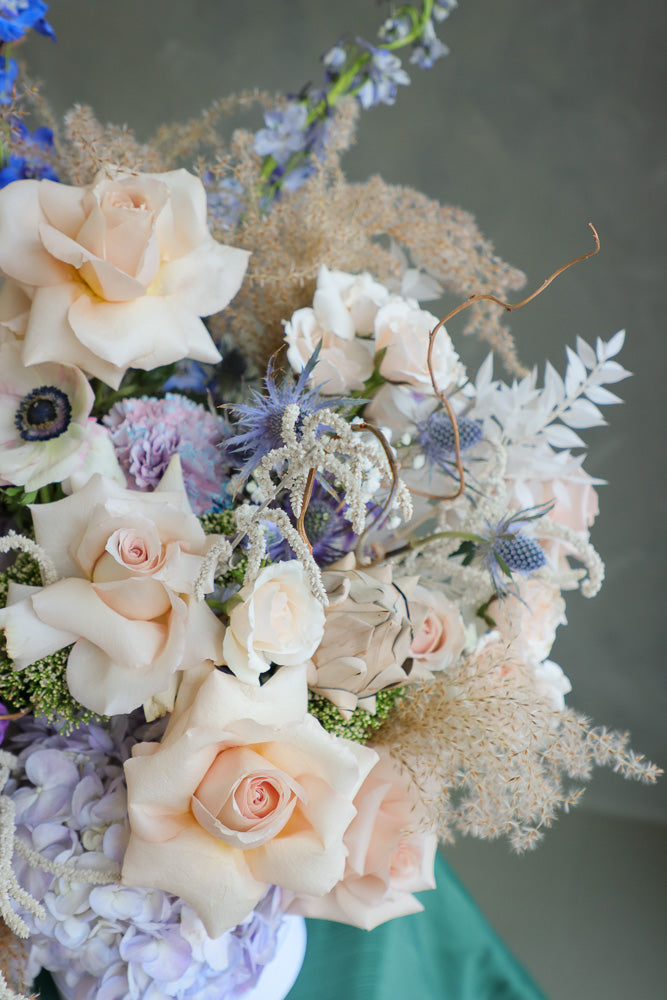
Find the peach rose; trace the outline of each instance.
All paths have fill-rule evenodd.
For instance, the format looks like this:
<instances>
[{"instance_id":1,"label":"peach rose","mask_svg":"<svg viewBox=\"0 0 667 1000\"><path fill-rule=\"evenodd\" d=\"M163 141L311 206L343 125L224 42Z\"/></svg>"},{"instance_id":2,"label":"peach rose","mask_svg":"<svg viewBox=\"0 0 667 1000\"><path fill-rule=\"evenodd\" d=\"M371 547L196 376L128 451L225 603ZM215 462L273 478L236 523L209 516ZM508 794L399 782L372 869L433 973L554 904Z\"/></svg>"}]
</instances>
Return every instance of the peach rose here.
<instances>
[{"instance_id":1,"label":"peach rose","mask_svg":"<svg viewBox=\"0 0 667 1000\"><path fill-rule=\"evenodd\" d=\"M502 639L518 651L528 660L538 663L544 660L549 654L555 640L557 626L566 623L565 604L558 587L541 579L518 579L518 595L507 594L488 610L494 620Z\"/></svg>"},{"instance_id":2,"label":"peach rose","mask_svg":"<svg viewBox=\"0 0 667 1000\"><path fill-rule=\"evenodd\" d=\"M427 367L429 336L439 321L437 317L408 301L397 299L380 308L375 318L375 351L386 350L379 369L381 375L389 381L407 384L432 394L432 381ZM433 357L433 366L439 389L444 391L454 383L458 383L464 377L464 369L446 331L442 327L437 335Z\"/></svg>"},{"instance_id":3,"label":"peach rose","mask_svg":"<svg viewBox=\"0 0 667 1000\"><path fill-rule=\"evenodd\" d=\"M194 680L181 689L174 712L161 743L139 744L125 765L131 834L122 869L122 884L160 888L184 898L195 910L212 938L245 919L271 883L295 892L318 896L330 891L344 872L346 852L342 837L356 813L352 801L378 757L372 750L330 735L307 712L305 666L287 666L261 687L248 686L217 670L206 673L198 688Z\"/></svg>"},{"instance_id":4,"label":"peach rose","mask_svg":"<svg viewBox=\"0 0 667 1000\"><path fill-rule=\"evenodd\" d=\"M409 591L409 605L414 633L409 652L418 667L429 671L445 669L453 664L461 654L465 643L465 632L463 620L457 607L440 592L430 590L418 584Z\"/></svg>"},{"instance_id":5,"label":"peach rose","mask_svg":"<svg viewBox=\"0 0 667 1000\"><path fill-rule=\"evenodd\" d=\"M101 171L88 187L77 188L47 180L20 180L0 190L0 272L21 288L30 301L22 356L26 366L52 360L72 364L116 388L129 366L149 370L188 357L211 363L221 358L200 318L222 310L238 291L247 266L248 252L216 243L206 227L206 198L202 182L184 170L142 175L115 168ZM19 335L22 324L21 306L15 295L13 322Z\"/></svg>"},{"instance_id":6,"label":"peach rose","mask_svg":"<svg viewBox=\"0 0 667 1000\"><path fill-rule=\"evenodd\" d=\"M292 665L304 663L316 650L322 637L324 625L324 610L319 600L313 595L305 572L301 564L296 560L276 563L264 568L253 585L244 587L239 593L244 602L233 608L223 644L224 661L238 678L247 683L258 684L260 674L273 664Z\"/></svg>"},{"instance_id":7,"label":"peach rose","mask_svg":"<svg viewBox=\"0 0 667 1000\"><path fill-rule=\"evenodd\" d=\"M0 626L5 629L8 652L18 670L73 642L67 665L67 682L74 699L99 714L126 713L173 686L175 672L187 669L208 659L221 663L223 627L206 604L195 599L192 591L210 542L190 509L176 458L154 494L131 491L97 474L80 490L60 501L32 506L36 540L52 559L60 579L44 588L10 585L7 607L0 611Z\"/></svg>"},{"instance_id":8,"label":"peach rose","mask_svg":"<svg viewBox=\"0 0 667 1000\"><path fill-rule=\"evenodd\" d=\"M344 841L348 854L344 876L328 894L320 897L298 896L291 902L288 911L306 916L343 922L369 930L388 920L422 910L422 906L412 893L436 887L433 868L437 844L436 834L429 832L419 832L415 829L423 815L415 793L408 780L398 772L386 751L380 751L380 759L366 779L354 801L358 813L345 834Z\"/></svg>"}]
</instances>

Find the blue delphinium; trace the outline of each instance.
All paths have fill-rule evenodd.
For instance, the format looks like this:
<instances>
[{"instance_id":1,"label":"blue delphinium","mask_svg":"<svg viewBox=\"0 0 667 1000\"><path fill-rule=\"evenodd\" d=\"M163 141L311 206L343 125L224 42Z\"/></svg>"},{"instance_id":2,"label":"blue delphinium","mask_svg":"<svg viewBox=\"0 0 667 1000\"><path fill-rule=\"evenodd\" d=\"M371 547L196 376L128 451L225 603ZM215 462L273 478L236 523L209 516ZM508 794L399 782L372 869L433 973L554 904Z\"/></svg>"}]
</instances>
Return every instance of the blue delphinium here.
<instances>
[{"instance_id":1,"label":"blue delphinium","mask_svg":"<svg viewBox=\"0 0 667 1000\"><path fill-rule=\"evenodd\" d=\"M13 98L13 88L18 72L18 66L15 60L0 55L0 104L7 104L11 102Z\"/></svg>"},{"instance_id":2,"label":"blue delphinium","mask_svg":"<svg viewBox=\"0 0 667 1000\"><path fill-rule=\"evenodd\" d=\"M46 21L44 16L48 10L48 5L40 0L0 0L0 42L7 43L15 42L24 36L28 30L32 29L55 40L55 34L51 25Z\"/></svg>"},{"instance_id":3,"label":"blue delphinium","mask_svg":"<svg viewBox=\"0 0 667 1000\"><path fill-rule=\"evenodd\" d=\"M456 456L454 433L451 421L445 410L439 410L432 413L425 419L417 423L415 439L429 464L448 470L453 466ZM460 452L464 453L481 441L483 434L482 427L477 421L461 417L457 419Z\"/></svg>"},{"instance_id":4,"label":"blue delphinium","mask_svg":"<svg viewBox=\"0 0 667 1000\"><path fill-rule=\"evenodd\" d=\"M38 128L32 133L19 121L14 121L11 128L17 133L21 141L21 150L10 155L8 162L0 162L0 189L15 180L34 179L38 180L47 179L56 181L59 179L52 166L44 157L53 147L53 134L51 130L45 127Z\"/></svg>"},{"instance_id":5,"label":"blue delphinium","mask_svg":"<svg viewBox=\"0 0 667 1000\"><path fill-rule=\"evenodd\" d=\"M208 212L212 219L219 227L232 230L236 227L243 212L244 208L243 194L244 190L240 182L233 178L224 178L218 181L214 181L210 174L206 174L201 178L207 189L207 206Z\"/></svg>"},{"instance_id":6,"label":"blue delphinium","mask_svg":"<svg viewBox=\"0 0 667 1000\"><path fill-rule=\"evenodd\" d=\"M231 411L239 426L240 432L229 439L226 447L228 454L237 454L242 462L241 479L246 480L264 457L272 450L283 447L282 425L286 409L289 405L296 404L301 414L296 428L297 436L303 418L310 416L325 408L334 408L345 401L331 397L321 398L320 387L309 388L307 384L319 354L319 345L296 380L289 373L280 384L275 380L273 358L269 363L265 380L265 395L251 389L253 402L249 404L239 404L232 407Z\"/></svg>"},{"instance_id":7,"label":"blue delphinium","mask_svg":"<svg viewBox=\"0 0 667 1000\"><path fill-rule=\"evenodd\" d=\"M394 105L398 85L408 85L410 81L409 76L402 67L401 60L390 51L377 47L362 39L356 38L356 45L361 52L368 55L364 61L359 60L359 69L350 82L350 91L355 94L364 110L380 104ZM339 43L326 53L323 59L328 81L335 84L346 69L349 57L347 48Z\"/></svg>"},{"instance_id":8,"label":"blue delphinium","mask_svg":"<svg viewBox=\"0 0 667 1000\"><path fill-rule=\"evenodd\" d=\"M447 55L449 50L436 36L432 21L428 21L423 31L418 40L414 43L412 52L410 62L422 69L430 69L437 59L441 58Z\"/></svg>"}]
</instances>

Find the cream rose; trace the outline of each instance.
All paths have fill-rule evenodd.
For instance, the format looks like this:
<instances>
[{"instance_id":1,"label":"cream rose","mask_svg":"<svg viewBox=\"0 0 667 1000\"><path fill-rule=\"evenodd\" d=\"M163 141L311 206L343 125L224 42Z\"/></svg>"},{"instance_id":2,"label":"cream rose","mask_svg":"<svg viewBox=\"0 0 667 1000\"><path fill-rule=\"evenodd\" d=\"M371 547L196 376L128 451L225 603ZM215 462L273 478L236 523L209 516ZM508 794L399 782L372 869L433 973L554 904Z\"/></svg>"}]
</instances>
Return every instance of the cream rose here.
<instances>
[{"instance_id":1,"label":"cream rose","mask_svg":"<svg viewBox=\"0 0 667 1000\"><path fill-rule=\"evenodd\" d=\"M87 187L77 188L47 180L20 180L0 190L0 272L20 286L30 302L23 342L23 361L27 365L50 361L72 363L116 388L128 367L150 369L188 357L208 363L221 358L200 318L222 310L238 291L247 266L248 252L216 243L206 227L206 198L202 182L185 170L143 175L108 167ZM14 294L14 323L22 332L21 305Z\"/></svg>"},{"instance_id":2,"label":"cream rose","mask_svg":"<svg viewBox=\"0 0 667 1000\"><path fill-rule=\"evenodd\" d=\"M74 698L93 711L109 715L128 712L174 685L174 674L207 660L221 663L223 627L205 603L197 601L192 592L210 542L190 510L176 458L155 493L149 494L124 489L112 480L96 475L80 490L60 501L31 507L36 539L52 560L60 579L44 588L10 585L7 607L0 611L0 626L5 629L8 652L18 670L73 642L67 665L67 683Z\"/></svg>"},{"instance_id":3,"label":"cream rose","mask_svg":"<svg viewBox=\"0 0 667 1000\"><path fill-rule=\"evenodd\" d=\"M332 701L347 719L358 705L371 713L375 713L375 696L381 690L409 682L407 670L412 631L406 598L401 589L393 583L391 566L385 566L372 570L334 569L324 572L323 577L329 600L325 613L324 637L313 655L308 678L311 689Z\"/></svg>"},{"instance_id":4,"label":"cream rose","mask_svg":"<svg viewBox=\"0 0 667 1000\"><path fill-rule=\"evenodd\" d=\"M319 272L312 307L297 310L285 325L285 339L288 345L287 359L295 371L301 372L319 344L320 352L311 377L313 384L321 386L324 394L337 394L362 389L373 370L373 342L366 338L372 333L374 318L380 305L389 299L389 291L366 274L355 275L337 271L330 272L324 265Z\"/></svg>"},{"instance_id":5,"label":"cream rose","mask_svg":"<svg viewBox=\"0 0 667 1000\"><path fill-rule=\"evenodd\" d=\"M343 839L348 852L344 876L329 893L321 897L298 896L290 904L288 911L310 917L339 921L369 930L388 920L422 910L422 906L412 893L435 888L434 865L438 837L433 833L416 830L424 814L411 783L397 771L386 751L380 751L380 759L368 776L354 801L357 812Z\"/></svg>"},{"instance_id":6,"label":"cream rose","mask_svg":"<svg viewBox=\"0 0 667 1000\"><path fill-rule=\"evenodd\" d=\"M200 686L191 682L181 689L174 713L161 743L138 744L125 767L128 790L128 812L132 831L122 870L122 884L161 888L185 899L195 910L213 938L245 919L271 883L295 892L318 896L328 892L343 875L346 851L342 838L356 812L352 801L378 757L373 750L328 734L307 712L305 666L285 667L260 688L251 687L220 671L207 672Z\"/></svg>"},{"instance_id":7,"label":"cream rose","mask_svg":"<svg viewBox=\"0 0 667 1000\"><path fill-rule=\"evenodd\" d=\"M380 374L389 381L411 385L429 393L433 392L428 366L428 353L429 335L439 321L437 317L408 301L396 299L379 309L375 319L375 351L386 351L380 365ZM443 391L453 384L460 382L464 376L464 369L446 331L442 327L438 333L433 354L433 366L438 388Z\"/></svg>"},{"instance_id":8,"label":"cream rose","mask_svg":"<svg viewBox=\"0 0 667 1000\"><path fill-rule=\"evenodd\" d=\"M322 637L324 625L324 611L320 602L312 593L305 571L298 561L278 562L264 568L253 585L244 587L240 592L243 603L233 608L223 644L224 661L238 678L246 683L259 684L259 675L274 663L282 665L303 664L316 650Z\"/></svg>"}]
</instances>

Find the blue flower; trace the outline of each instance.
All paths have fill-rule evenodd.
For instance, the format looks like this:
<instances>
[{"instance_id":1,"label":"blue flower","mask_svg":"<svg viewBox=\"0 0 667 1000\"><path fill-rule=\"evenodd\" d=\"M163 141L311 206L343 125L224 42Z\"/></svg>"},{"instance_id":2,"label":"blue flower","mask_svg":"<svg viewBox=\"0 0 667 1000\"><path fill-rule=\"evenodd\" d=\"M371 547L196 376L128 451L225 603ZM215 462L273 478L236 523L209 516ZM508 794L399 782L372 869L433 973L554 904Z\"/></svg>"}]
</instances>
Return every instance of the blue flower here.
<instances>
[{"instance_id":1,"label":"blue flower","mask_svg":"<svg viewBox=\"0 0 667 1000\"><path fill-rule=\"evenodd\" d=\"M295 153L304 152L308 144L308 107L302 102L292 102L283 110L271 110L264 113L265 128L256 133L254 143L254 151L263 157L273 157L277 164L285 166Z\"/></svg>"},{"instance_id":2,"label":"blue flower","mask_svg":"<svg viewBox=\"0 0 667 1000\"><path fill-rule=\"evenodd\" d=\"M215 187L210 187L213 182L210 174L205 174L202 179L207 189L207 207L210 215L218 226L227 229L234 229L237 225L245 207L243 199L244 189L240 182L233 178L225 178L219 181Z\"/></svg>"},{"instance_id":3,"label":"blue flower","mask_svg":"<svg viewBox=\"0 0 667 1000\"><path fill-rule=\"evenodd\" d=\"M16 77L18 73L18 66L15 60L11 59L7 60L6 56L0 56L0 104L6 104L11 103L13 96L13 88Z\"/></svg>"},{"instance_id":4,"label":"blue flower","mask_svg":"<svg viewBox=\"0 0 667 1000\"><path fill-rule=\"evenodd\" d=\"M56 36L52 27L44 18L49 6L41 0L0 0L0 42L9 43L19 40L31 28L55 41Z\"/></svg>"},{"instance_id":5,"label":"blue flower","mask_svg":"<svg viewBox=\"0 0 667 1000\"><path fill-rule=\"evenodd\" d=\"M4 162L0 168L0 189L15 180L34 179L38 180L47 179L56 181L59 179L48 161L44 159L44 154L49 152L53 147L53 134L51 130L45 127L39 128L32 133L19 121L12 121L12 128L18 135L21 142L20 151L11 154L8 162Z\"/></svg>"},{"instance_id":6,"label":"blue flower","mask_svg":"<svg viewBox=\"0 0 667 1000\"><path fill-rule=\"evenodd\" d=\"M517 572L528 577L546 564L546 558L541 545L524 530L514 526L521 523L536 519L547 514L553 504L544 504L538 506L517 511L503 519L494 527L489 525L491 532L488 538L474 547L476 554L481 556L483 564L490 574L496 591L500 594L511 589L501 577L511 580L513 573ZM472 560L466 557L464 565Z\"/></svg>"},{"instance_id":7,"label":"blue flower","mask_svg":"<svg viewBox=\"0 0 667 1000\"><path fill-rule=\"evenodd\" d=\"M420 37L414 44L410 62L417 65L422 69L430 69L437 59L444 57L449 53L449 49L436 37L432 22L428 21L425 26Z\"/></svg>"},{"instance_id":8,"label":"blue flower","mask_svg":"<svg viewBox=\"0 0 667 1000\"><path fill-rule=\"evenodd\" d=\"M371 53L371 59L364 67L363 71L365 79L356 95L363 108L367 109L379 104L394 105L397 91L399 85L409 85L411 79L402 67L401 60L390 52L373 46L362 40L358 40L359 44Z\"/></svg>"},{"instance_id":9,"label":"blue flower","mask_svg":"<svg viewBox=\"0 0 667 1000\"><path fill-rule=\"evenodd\" d=\"M427 418L416 425L416 440L420 446L424 455L429 463L448 470L455 462L456 454L453 426L445 410L439 410L430 414ZM482 427L477 421L461 417L457 420L460 450L462 454L482 440Z\"/></svg>"},{"instance_id":10,"label":"blue flower","mask_svg":"<svg viewBox=\"0 0 667 1000\"><path fill-rule=\"evenodd\" d=\"M233 406L232 412L238 420L242 432L230 438L227 443L227 450L246 458L241 471L242 480L247 479L259 463L270 451L283 447L282 425L286 408L294 403L299 407L301 415L297 424L297 435L302 419L326 408L335 408L344 400L328 397L322 400L319 387L308 388L307 384L319 354L319 345L296 380L290 374L279 384L275 381L273 359L269 363L265 381L266 394L262 395L252 389L253 403Z\"/></svg>"}]
</instances>

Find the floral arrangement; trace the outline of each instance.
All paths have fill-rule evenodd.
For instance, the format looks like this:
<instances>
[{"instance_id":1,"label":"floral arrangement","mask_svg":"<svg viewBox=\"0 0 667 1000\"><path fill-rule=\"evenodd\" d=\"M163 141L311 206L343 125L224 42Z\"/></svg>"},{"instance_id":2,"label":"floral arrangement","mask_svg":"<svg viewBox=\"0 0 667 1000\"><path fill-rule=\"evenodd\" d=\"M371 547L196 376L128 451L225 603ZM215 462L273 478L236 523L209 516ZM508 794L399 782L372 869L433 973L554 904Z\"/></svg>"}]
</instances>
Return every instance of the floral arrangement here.
<instances>
[{"instance_id":1,"label":"floral arrangement","mask_svg":"<svg viewBox=\"0 0 667 1000\"><path fill-rule=\"evenodd\" d=\"M22 997L41 968L49 969L67 998L235 998L251 991L307 915L370 927L421 908L413 893L432 888L437 839L507 836L516 850L532 847L597 764L651 782L659 771L628 748L627 737L599 728L564 704L570 681L549 656L570 588L594 597L605 573L588 535L597 510L596 481L583 470L582 429L604 423L599 406L621 402L607 387L630 374L616 361L624 335L568 349L564 378L547 362L543 381L521 368L502 313L529 303L562 269L520 303L505 301L524 278L496 256L467 214L378 179L350 185L339 167L360 110L392 101L408 79L398 52L423 69L447 52L434 30L455 4L430 0L401 7L384 22L377 42L342 40L324 57L325 81L289 100L248 93L219 100L194 122L164 128L143 145L126 129L99 125L89 107L75 107L58 127L35 88L22 89L10 46L32 28L53 38L43 2L0 2L3 162L0 174L0 469L5 567L1 575L0 911L5 921L0 998ZM514 378L508 383L494 373L492 353L473 375L443 324L463 310ZM264 108L264 128L220 134L222 114ZM443 320L423 306L445 290L462 300Z\"/></svg>"}]
</instances>

